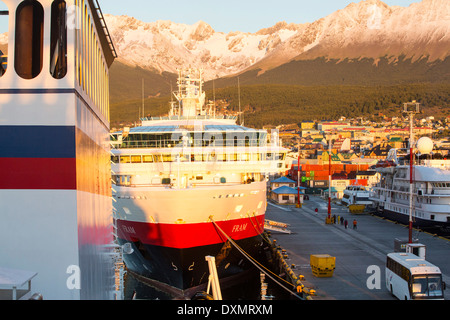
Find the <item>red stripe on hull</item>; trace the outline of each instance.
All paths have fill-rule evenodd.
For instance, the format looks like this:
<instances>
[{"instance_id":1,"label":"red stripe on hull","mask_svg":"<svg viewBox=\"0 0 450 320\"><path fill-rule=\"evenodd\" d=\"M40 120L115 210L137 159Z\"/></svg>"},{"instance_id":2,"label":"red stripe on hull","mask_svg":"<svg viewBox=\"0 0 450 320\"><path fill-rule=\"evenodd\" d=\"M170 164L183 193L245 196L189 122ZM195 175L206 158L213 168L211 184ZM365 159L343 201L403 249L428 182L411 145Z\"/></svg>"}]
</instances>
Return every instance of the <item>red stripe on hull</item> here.
<instances>
[{"instance_id":1,"label":"red stripe on hull","mask_svg":"<svg viewBox=\"0 0 450 320\"><path fill-rule=\"evenodd\" d=\"M23 190L27 189L60 190L76 190L76 159L72 158L0 158L0 168L2 168L2 177L0 180L0 189L19 189Z\"/></svg>"},{"instance_id":2,"label":"red stripe on hull","mask_svg":"<svg viewBox=\"0 0 450 320\"><path fill-rule=\"evenodd\" d=\"M212 222L204 223L178 224L146 223L122 220L118 220L118 236L122 239L133 242L139 241L144 244L183 249L211 245L225 242L227 239L219 229ZM241 240L259 235L263 232L264 224L264 215L254 217L225 221L216 221L217 225L229 236L234 240Z\"/></svg>"}]
</instances>

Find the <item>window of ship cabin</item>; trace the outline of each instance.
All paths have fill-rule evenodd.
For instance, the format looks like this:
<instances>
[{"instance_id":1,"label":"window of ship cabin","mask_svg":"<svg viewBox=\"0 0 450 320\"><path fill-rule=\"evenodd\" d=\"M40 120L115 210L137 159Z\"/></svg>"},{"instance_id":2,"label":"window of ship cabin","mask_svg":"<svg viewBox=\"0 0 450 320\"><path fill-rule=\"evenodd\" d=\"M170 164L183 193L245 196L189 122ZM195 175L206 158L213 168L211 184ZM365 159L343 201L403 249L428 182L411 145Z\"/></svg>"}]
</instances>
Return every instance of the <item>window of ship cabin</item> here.
<instances>
[{"instance_id":1,"label":"window of ship cabin","mask_svg":"<svg viewBox=\"0 0 450 320\"><path fill-rule=\"evenodd\" d=\"M192 154L191 157L191 161L194 162L200 162L204 161L204 155L202 154Z\"/></svg>"},{"instance_id":2,"label":"window of ship cabin","mask_svg":"<svg viewBox=\"0 0 450 320\"><path fill-rule=\"evenodd\" d=\"M142 163L141 156L139 155L132 155L131 158L131 163Z\"/></svg>"},{"instance_id":3,"label":"window of ship cabin","mask_svg":"<svg viewBox=\"0 0 450 320\"><path fill-rule=\"evenodd\" d=\"M262 157L260 153L254 153L256 154L252 154L252 161L261 161Z\"/></svg>"},{"instance_id":4,"label":"window of ship cabin","mask_svg":"<svg viewBox=\"0 0 450 320\"><path fill-rule=\"evenodd\" d=\"M206 156L208 157L204 159L206 160L204 161L216 161L217 159L216 153L214 151L212 152Z\"/></svg>"},{"instance_id":5,"label":"window of ship cabin","mask_svg":"<svg viewBox=\"0 0 450 320\"><path fill-rule=\"evenodd\" d=\"M129 155L125 155L127 156L120 156L120 163L131 163L131 160Z\"/></svg>"},{"instance_id":6,"label":"window of ship cabin","mask_svg":"<svg viewBox=\"0 0 450 320\"><path fill-rule=\"evenodd\" d=\"M8 34L9 14L8 9L6 5L3 1L0 1L0 77L3 76L6 71L7 67L8 45Z\"/></svg>"},{"instance_id":7,"label":"window of ship cabin","mask_svg":"<svg viewBox=\"0 0 450 320\"><path fill-rule=\"evenodd\" d=\"M67 36L66 13L66 2L63 0L57 0L52 3L51 10L51 31L50 54L50 72L52 76L56 79L62 79L66 75L67 71Z\"/></svg>"},{"instance_id":8,"label":"window of ship cabin","mask_svg":"<svg viewBox=\"0 0 450 320\"><path fill-rule=\"evenodd\" d=\"M226 156L228 156L224 153L218 153L217 156L217 161L219 161L223 162L227 161Z\"/></svg>"},{"instance_id":9,"label":"window of ship cabin","mask_svg":"<svg viewBox=\"0 0 450 320\"><path fill-rule=\"evenodd\" d=\"M18 75L25 79L32 79L38 76L42 70L43 60L43 44L44 10L42 6L38 1L32 0L25 0L17 7L16 14L15 47L15 69Z\"/></svg>"},{"instance_id":10,"label":"window of ship cabin","mask_svg":"<svg viewBox=\"0 0 450 320\"><path fill-rule=\"evenodd\" d=\"M163 162L174 162L174 159L176 162L176 160L174 156L171 155L173 154L162 154L162 158Z\"/></svg>"},{"instance_id":11,"label":"window of ship cabin","mask_svg":"<svg viewBox=\"0 0 450 320\"><path fill-rule=\"evenodd\" d=\"M143 163L153 163L153 156L151 155L143 155Z\"/></svg>"}]
</instances>

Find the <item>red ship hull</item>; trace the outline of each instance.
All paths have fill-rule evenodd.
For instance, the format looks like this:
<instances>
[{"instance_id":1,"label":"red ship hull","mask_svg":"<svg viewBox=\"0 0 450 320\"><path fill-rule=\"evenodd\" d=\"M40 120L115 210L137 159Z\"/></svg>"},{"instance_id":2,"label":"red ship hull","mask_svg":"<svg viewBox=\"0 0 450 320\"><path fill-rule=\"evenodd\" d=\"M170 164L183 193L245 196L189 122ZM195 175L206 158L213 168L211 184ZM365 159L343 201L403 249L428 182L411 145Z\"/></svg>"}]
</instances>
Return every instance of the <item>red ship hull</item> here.
<instances>
[{"instance_id":1,"label":"red ship hull","mask_svg":"<svg viewBox=\"0 0 450 320\"><path fill-rule=\"evenodd\" d=\"M122 220L117 220L118 235L120 244L131 243L132 252L123 256L128 269L133 273L148 280L147 283L151 283L158 287L191 299L192 292L191 288L205 286L208 281L209 272L205 256L215 256L219 279L229 278L252 268L253 264L228 240L227 236L231 238L242 250L255 259L261 261L263 256L263 238L264 214L256 217L226 221L186 224L166 224L144 223Z\"/></svg>"}]
</instances>

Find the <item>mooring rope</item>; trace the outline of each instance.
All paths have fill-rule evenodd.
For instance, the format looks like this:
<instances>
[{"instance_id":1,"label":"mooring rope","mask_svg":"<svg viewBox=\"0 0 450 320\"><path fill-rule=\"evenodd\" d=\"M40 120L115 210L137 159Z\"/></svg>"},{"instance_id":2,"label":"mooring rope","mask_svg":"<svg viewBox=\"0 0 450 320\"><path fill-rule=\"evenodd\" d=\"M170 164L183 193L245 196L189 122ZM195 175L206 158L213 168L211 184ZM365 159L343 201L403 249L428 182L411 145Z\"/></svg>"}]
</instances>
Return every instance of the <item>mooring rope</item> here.
<instances>
[{"instance_id":1,"label":"mooring rope","mask_svg":"<svg viewBox=\"0 0 450 320\"><path fill-rule=\"evenodd\" d=\"M219 227L215 221L214 221L212 216L208 217L211 221L222 234L229 240L232 245L236 247L236 249L240 252L255 266L262 272L265 274L281 287L287 291L292 295L302 300L304 300L304 299L282 284L276 279L271 275L273 275L283 281L284 281L290 285L292 285L292 284L283 279L279 277L262 265L248 254L234 242L234 240L230 237Z\"/></svg>"}]
</instances>

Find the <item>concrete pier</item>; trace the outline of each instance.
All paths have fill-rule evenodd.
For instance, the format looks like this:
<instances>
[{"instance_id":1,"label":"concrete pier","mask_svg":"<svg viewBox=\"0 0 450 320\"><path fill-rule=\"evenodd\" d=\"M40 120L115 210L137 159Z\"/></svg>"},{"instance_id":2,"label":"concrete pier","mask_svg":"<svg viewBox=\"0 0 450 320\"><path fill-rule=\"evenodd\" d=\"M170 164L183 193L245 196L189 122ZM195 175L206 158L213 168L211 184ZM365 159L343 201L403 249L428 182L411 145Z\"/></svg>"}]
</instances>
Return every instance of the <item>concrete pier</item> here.
<instances>
[{"instance_id":1,"label":"concrete pier","mask_svg":"<svg viewBox=\"0 0 450 320\"><path fill-rule=\"evenodd\" d=\"M310 200L305 201L301 209L294 206L285 206L268 203L266 218L272 220L289 224L290 234L271 231L271 239L276 239L278 244L285 250L289 257L286 263L296 265L294 270L297 275L304 275L305 279L302 283L318 292L312 300L396 300L385 287L385 266L387 253L394 252L394 239L408 239L408 227L366 213L357 215L351 214L345 206L333 204L331 214L342 217L348 221L348 228L340 224L325 224L327 213L327 202L316 196L310 196ZM422 232L413 229L413 237L426 246L426 259L440 268L448 288L445 292L445 299L450 301L450 240ZM327 254L336 257L336 266L333 276L328 278L318 278L313 275L310 266L310 258L311 254ZM353 219L357 220L357 229L353 228ZM380 272L377 279L377 268Z\"/></svg>"}]
</instances>

